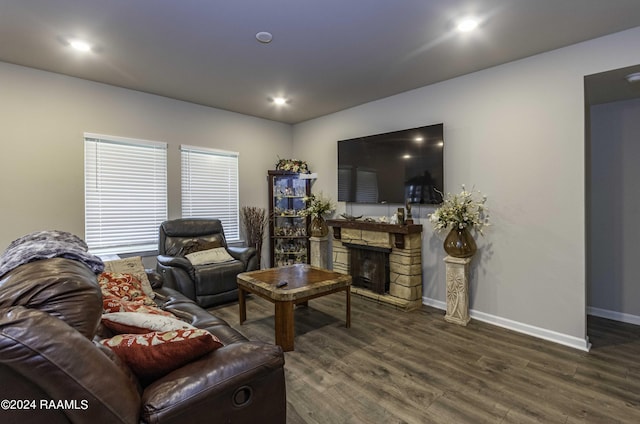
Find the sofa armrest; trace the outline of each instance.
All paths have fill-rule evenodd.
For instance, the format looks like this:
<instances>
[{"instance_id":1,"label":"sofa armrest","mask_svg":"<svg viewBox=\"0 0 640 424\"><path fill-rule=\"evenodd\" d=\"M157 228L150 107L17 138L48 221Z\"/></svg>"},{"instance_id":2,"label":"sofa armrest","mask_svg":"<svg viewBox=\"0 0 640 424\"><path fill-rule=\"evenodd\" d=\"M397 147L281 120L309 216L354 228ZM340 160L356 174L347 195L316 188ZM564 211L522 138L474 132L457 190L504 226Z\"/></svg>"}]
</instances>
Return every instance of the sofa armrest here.
<instances>
[{"instance_id":1,"label":"sofa armrest","mask_svg":"<svg viewBox=\"0 0 640 424\"><path fill-rule=\"evenodd\" d=\"M157 380L145 389L142 399L142 420L146 422L180 423L209 421L214 417L225 417L225 422L242 423L263 422L267 416L270 423L286 423L286 396L284 374L284 356L280 347L259 342L241 342L227 345Z\"/></svg>"},{"instance_id":2,"label":"sofa armrest","mask_svg":"<svg viewBox=\"0 0 640 424\"><path fill-rule=\"evenodd\" d=\"M20 395L22 399L35 401L39 407L41 401L75 401L78 407L63 410L69 422L84 422L135 423L139 422L140 397L136 386L124 372L91 341L62 321L44 312L16 306L0 310L0 381L6 382L21 376L23 383ZM17 422L55 422L56 411L42 408L22 412ZM17 389L4 383L0 388L0 398L9 399L15 398Z\"/></svg>"},{"instance_id":3,"label":"sofa armrest","mask_svg":"<svg viewBox=\"0 0 640 424\"><path fill-rule=\"evenodd\" d=\"M227 250L231 256L235 259L240 260L244 265L245 271L249 271L257 269L257 250L253 247L239 247L227 246Z\"/></svg>"}]
</instances>

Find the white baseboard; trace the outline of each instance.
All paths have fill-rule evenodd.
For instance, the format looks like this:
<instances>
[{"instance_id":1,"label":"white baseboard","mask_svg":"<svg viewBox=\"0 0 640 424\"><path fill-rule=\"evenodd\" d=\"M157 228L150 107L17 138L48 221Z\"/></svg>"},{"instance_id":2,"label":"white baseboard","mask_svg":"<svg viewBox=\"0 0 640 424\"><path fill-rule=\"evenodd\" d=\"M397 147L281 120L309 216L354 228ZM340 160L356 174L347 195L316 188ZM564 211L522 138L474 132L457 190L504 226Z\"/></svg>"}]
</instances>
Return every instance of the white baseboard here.
<instances>
[{"instance_id":1,"label":"white baseboard","mask_svg":"<svg viewBox=\"0 0 640 424\"><path fill-rule=\"evenodd\" d=\"M588 340L572 336L546 329L533 326L493 315L478 311L470 310L469 315L474 319L521 333L584 351L589 351L591 345ZM423 304L429 306L444 310L446 310L446 302L423 297Z\"/></svg>"},{"instance_id":2,"label":"white baseboard","mask_svg":"<svg viewBox=\"0 0 640 424\"><path fill-rule=\"evenodd\" d=\"M441 301L429 298L423 297L422 299L422 303L427 306L429 306L446 311L446 302Z\"/></svg>"},{"instance_id":3,"label":"white baseboard","mask_svg":"<svg viewBox=\"0 0 640 424\"><path fill-rule=\"evenodd\" d=\"M640 325L640 316L620 312L591 307L587 307L587 314L599 317L613 320L636 325Z\"/></svg>"}]
</instances>

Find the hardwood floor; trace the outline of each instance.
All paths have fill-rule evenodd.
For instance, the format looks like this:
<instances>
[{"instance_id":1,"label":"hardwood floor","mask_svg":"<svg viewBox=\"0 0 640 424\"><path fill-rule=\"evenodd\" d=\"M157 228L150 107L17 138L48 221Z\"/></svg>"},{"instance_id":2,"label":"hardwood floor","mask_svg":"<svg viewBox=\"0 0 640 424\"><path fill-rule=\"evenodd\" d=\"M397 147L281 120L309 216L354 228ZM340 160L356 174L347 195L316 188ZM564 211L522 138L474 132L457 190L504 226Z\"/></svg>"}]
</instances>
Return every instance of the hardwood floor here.
<instances>
[{"instance_id":1,"label":"hardwood floor","mask_svg":"<svg viewBox=\"0 0 640 424\"><path fill-rule=\"evenodd\" d=\"M589 336L594 347L587 353L472 320L466 328L444 322L443 311L425 306L414 312L405 312L352 295L352 326L348 330L344 325L344 294L335 294L310 301L308 307L295 310L295 351L286 353L285 367L289 424L362 423L474 423L640 423L640 328L589 316ZM247 320L241 327L238 323L238 304L230 304L210 310L251 339L274 343L273 304L254 296L247 300Z\"/></svg>"}]
</instances>

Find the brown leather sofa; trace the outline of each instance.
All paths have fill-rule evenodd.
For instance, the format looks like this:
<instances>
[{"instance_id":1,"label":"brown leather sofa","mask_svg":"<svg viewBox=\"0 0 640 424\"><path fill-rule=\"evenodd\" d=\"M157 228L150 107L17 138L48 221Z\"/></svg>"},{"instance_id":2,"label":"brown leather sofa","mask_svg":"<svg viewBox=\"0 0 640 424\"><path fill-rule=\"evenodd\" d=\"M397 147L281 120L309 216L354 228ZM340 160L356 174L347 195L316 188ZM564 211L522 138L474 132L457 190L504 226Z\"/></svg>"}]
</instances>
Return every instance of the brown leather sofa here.
<instances>
[{"instance_id":1,"label":"brown leather sofa","mask_svg":"<svg viewBox=\"0 0 640 424\"><path fill-rule=\"evenodd\" d=\"M101 331L102 297L95 275L82 262L61 258L34 261L20 266L3 276L0 283L0 399L4 400L0 414L0 422L5 423L184 423L286 423L286 401L283 352L278 346L249 341L225 322L202 309L179 292L162 286L161 275L149 273L159 306L195 326L210 331L223 342L224 346L144 386L110 350L95 341Z\"/></svg>"}]
</instances>

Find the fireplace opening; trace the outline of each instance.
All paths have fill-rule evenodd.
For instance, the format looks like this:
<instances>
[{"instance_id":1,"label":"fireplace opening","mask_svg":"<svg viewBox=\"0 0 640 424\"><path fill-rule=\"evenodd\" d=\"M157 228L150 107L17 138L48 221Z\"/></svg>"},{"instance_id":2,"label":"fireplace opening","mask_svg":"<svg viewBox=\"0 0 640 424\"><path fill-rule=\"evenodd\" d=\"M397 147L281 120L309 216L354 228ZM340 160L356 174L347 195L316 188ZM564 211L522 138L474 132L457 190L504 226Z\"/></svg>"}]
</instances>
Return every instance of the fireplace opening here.
<instances>
[{"instance_id":1,"label":"fireplace opening","mask_svg":"<svg viewBox=\"0 0 640 424\"><path fill-rule=\"evenodd\" d=\"M378 294L384 294L389 292L390 279L389 264L389 254L392 249L344 243L349 249L350 261L349 272L352 277L352 285L364 288Z\"/></svg>"}]
</instances>

